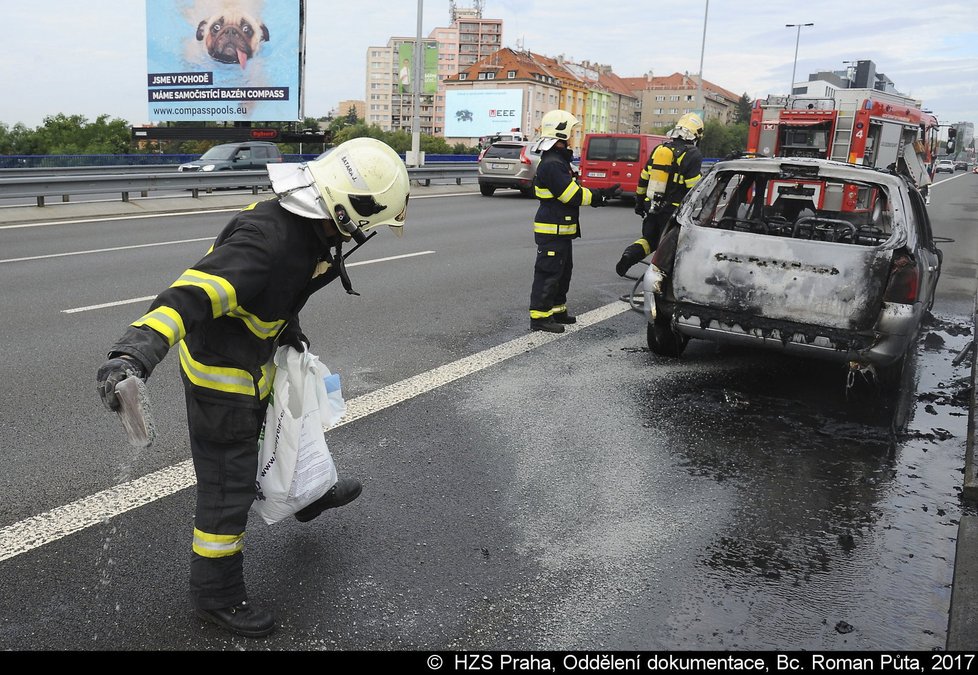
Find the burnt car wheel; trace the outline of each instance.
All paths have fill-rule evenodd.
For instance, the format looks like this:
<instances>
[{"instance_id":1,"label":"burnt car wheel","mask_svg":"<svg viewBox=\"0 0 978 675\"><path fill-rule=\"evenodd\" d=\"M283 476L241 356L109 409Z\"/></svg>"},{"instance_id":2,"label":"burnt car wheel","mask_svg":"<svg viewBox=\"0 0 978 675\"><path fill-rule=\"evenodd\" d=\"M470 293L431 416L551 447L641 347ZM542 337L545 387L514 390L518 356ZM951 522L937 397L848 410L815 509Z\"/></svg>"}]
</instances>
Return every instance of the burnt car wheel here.
<instances>
[{"instance_id":1,"label":"burnt car wheel","mask_svg":"<svg viewBox=\"0 0 978 675\"><path fill-rule=\"evenodd\" d=\"M899 392L903 383L904 373L907 363L907 357L903 356L895 362L885 366L875 368L876 391L876 395L885 398L894 396Z\"/></svg>"},{"instance_id":2,"label":"burnt car wheel","mask_svg":"<svg viewBox=\"0 0 978 675\"><path fill-rule=\"evenodd\" d=\"M660 314L652 322L647 325L647 341L650 351L661 356L676 358L682 354L688 342L689 337L677 333L672 329L670 316Z\"/></svg>"},{"instance_id":3,"label":"burnt car wheel","mask_svg":"<svg viewBox=\"0 0 978 675\"><path fill-rule=\"evenodd\" d=\"M483 196L492 196L494 193L496 188L494 186L485 184L480 184L480 191Z\"/></svg>"}]
</instances>

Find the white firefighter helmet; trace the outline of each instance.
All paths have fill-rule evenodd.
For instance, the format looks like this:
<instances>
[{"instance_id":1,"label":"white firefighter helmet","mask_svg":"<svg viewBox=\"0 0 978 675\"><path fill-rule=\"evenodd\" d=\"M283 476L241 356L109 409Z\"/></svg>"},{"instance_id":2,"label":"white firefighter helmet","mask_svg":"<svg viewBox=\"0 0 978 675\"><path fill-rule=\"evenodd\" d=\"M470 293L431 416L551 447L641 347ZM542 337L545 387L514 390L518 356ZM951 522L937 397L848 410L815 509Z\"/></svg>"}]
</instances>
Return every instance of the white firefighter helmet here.
<instances>
[{"instance_id":1,"label":"white firefighter helmet","mask_svg":"<svg viewBox=\"0 0 978 675\"><path fill-rule=\"evenodd\" d=\"M579 124L579 120L572 114L562 109L556 109L545 114L542 118L540 136L534 147L535 152L548 150L561 139L569 143L573 129Z\"/></svg>"},{"instance_id":2,"label":"white firefighter helmet","mask_svg":"<svg viewBox=\"0 0 978 675\"><path fill-rule=\"evenodd\" d=\"M377 139L362 137L344 142L317 159L299 164L268 164L268 170L273 189L284 208L298 215L315 219L330 218L344 237L353 237L359 244L366 239L364 232L386 224L400 237L405 218L410 189L410 181L405 164L391 147Z\"/></svg>"},{"instance_id":3,"label":"white firefighter helmet","mask_svg":"<svg viewBox=\"0 0 978 675\"><path fill-rule=\"evenodd\" d=\"M697 142L703 137L704 125L699 115L692 113L685 113L677 122L673 130L669 131L669 136L674 138L679 137L688 141Z\"/></svg>"}]
</instances>

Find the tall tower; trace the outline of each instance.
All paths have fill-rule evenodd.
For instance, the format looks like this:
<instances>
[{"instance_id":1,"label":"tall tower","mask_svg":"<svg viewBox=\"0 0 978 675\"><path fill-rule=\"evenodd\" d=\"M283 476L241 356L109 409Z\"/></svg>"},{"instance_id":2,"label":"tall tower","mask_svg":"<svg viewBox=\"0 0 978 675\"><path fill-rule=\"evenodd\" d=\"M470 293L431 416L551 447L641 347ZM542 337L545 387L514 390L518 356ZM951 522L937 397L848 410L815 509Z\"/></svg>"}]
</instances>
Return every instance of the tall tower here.
<instances>
[{"instance_id":1,"label":"tall tower","mask_svg":"<svg viewBox=\"0 0 978 675\"><path fill-rule=\"evenodd\" d=\"M444 79L499 50L502 45L502 19L482 19L483 0L473 0L470 6L462 7L454 0L450 0L451 26L434 28L423 43L435 43L437 47L437 82L435 94L422 94L420 115L421 133L439 136L443 135L445 99ZM385 47L368 47L366 93L366 121L385 130L412 129L412 98L400 91L398 74L401 66L400 47L402 43L414 43L414 38L392 37Z\"/></svg>"},{"instance_id":2,"label":"tall tower","mask_svg":"<svg viewBox=\"0 0 978 675\"><path fill-rule=\"evenodd\" d=\"M454 0L450 0L450 23L454 24L463 18L481 18L484 4L484 0L474 0L473 7L459 8Z\"/></svg>"}]
</instances>

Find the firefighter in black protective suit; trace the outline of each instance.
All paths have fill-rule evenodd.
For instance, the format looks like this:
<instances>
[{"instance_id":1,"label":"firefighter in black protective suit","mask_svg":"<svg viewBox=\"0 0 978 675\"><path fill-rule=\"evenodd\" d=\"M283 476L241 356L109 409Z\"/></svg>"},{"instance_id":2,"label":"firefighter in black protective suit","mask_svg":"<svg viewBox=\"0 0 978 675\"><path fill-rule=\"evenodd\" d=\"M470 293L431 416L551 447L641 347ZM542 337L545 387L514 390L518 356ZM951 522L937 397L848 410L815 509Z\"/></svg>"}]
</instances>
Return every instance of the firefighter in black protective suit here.
<instances>
[{"instance_id":1,"label":"firefighter in black protective suit","mask_svg":"<svg viewBox=\"0 0 978 675\"><path fill-rule=\"evenodd\" d=\"M534 234L537 251L530 301L530 329L558 333L565 332L564 324L576 324L576 317L568 313L566 302L573 268L572 241L580 236L579 210L581 206L603 206L608 200L621 194L620 185L593 190L578 185L572 165L573 152L569 145L573 129L579 122L571 113L559 109L548 112L542 119L540 138L534 145L533 152L542 151L542 157L535 173L534 190L539 203L534 222Z\"/></svg>"},{"instance_id":2,"label":"firefighter in black protective suit","mask_svg":"<svg viewBox=\"0 0 978 675\"><path fill-rule=\"evenodd\" d=\"M131 374L146 380L172 347L177 347L185 391L190 442L197 481L190 581L191 596L196 615L234 633L250 637L266 636L275 626L273 614L248 603L243 574L244 535L250 508L255 498L259 442L274 371L271 360L277 345L289 344L301 351L310 344L299 325L298 314L312 293L339 277L347 291L354 294L343 263L342 245L352 238L360 245L368 238L363 232L385 224L399 235L403 227L410 184L405 164L389 146L372 138L357 138L337 146L326 157L302 164L268 164L269 177L277 198L255 203L239 212L221 232L207 254L156 297L146 314L131 324L112 348L97 374L97 388L107 409L120 408L114 386ZM342 477L323 497L295 514L304 523L327 509L348 503L361 494L360 481Z\"/></svg>"},{"instance_id":3,"label":"firefighter in black protective suit","mask_svg":"<svg viewBox=\"0 0 978 675\"><path fill-rule=\"evenodd\" d=\"M626 247L616 267L617 274L624 277L630 268L655 250L670 220L684 197L701 178L702 155L697 144L702 138L704 127L702 120L694 113L687 113L680 118L669 134L671 140L657 146L650 155L647 165L641 172L637 186L635 212L643 217L641 238Z\"/></svg>"}]
</instances>

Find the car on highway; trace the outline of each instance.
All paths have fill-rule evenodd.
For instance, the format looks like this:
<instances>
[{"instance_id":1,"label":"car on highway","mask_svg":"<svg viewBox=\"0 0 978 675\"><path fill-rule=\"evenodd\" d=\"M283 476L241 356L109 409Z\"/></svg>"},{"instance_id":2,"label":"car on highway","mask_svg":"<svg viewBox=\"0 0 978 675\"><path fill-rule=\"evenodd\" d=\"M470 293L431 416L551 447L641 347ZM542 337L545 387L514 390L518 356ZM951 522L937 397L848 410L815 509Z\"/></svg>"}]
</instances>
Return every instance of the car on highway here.
<instances>
[{"instance_id":1,"label":"car on highway","mask_svg":"<svg viewBox=\"0 0 978 675\"><path fill-rule=\"evenodd\" d=\"M692 337L724 344L750 345L830 361L890 388L897 386L907 357L934 302L943 256L935 243L924 199L911 181L898 174L821 159L792 157L756 157L719 162L690 192L680 206L643 276L640 300L647 320L647 344L654 354L679 357Z\"/></svg>"},{"instance_id":2,"label":"car on highway","mask_svg":"<svg viewBox=\"0 0 978 675\"><path fill-rule=\"evenodd\" d=\"M966 159L959 159L954 161L954 167L955 171L960 170L966 171L970 168L969 163Z\"/></svg>"},{"instance_id":3,"label":"car on highway","mask_svg":"<svg viewBox=\"0 0 978 675\"><path fill-rule=\"evenodd\" d=\"M953 174L955 170L954 162L948 159L942 159L936 163L934 171L935 175L944 172L951 173Z\"/></svg>"},{"instance_id":4,"label":"car on highway","mask_svg":"<svg viewBox=\"0 0 978 675\"><path fill-rule=\"evenodd\" d=\"M177 168L180 172L236 170L261 170L269 163L279 163L283 161L283 155L275 143L255 141L223 144L214 146L202 154L199 159L182 164Z\"/></svg>"},{"instance_id":5,"label":"car on highway","mask_svg":"<svg viewBox=\"0 0 978 675\"><path fill-rule=\"evenodd\" d=\"M514 140L493 143L484 149L478 160L478 185L483 196L492 196L497 189L518 189L524 196L533 197L533 181L542 154L531 152L531 142Z\"/></svg>"}]
</instances>

